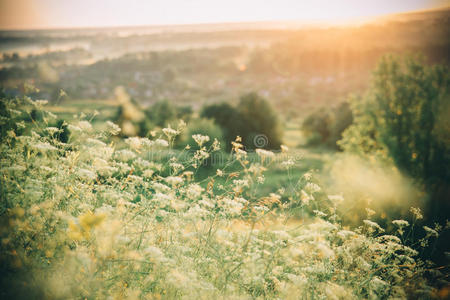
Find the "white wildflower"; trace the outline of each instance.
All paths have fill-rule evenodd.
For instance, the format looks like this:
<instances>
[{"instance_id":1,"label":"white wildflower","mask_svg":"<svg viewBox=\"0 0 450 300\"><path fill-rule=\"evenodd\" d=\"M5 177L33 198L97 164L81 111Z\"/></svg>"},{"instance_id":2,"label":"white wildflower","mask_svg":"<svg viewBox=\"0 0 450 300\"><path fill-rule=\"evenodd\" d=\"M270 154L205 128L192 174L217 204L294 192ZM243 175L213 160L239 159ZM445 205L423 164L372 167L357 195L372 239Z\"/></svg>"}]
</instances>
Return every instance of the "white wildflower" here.
<instances>
[{"instance_id":1,"label":"white wildflower","mask_svg":"<svg viewBox=\"0 0 450 300\"><path fill-rule=\"evenodd\" d=\"M328 215L323 212L319 210L315 210L313 211L315 215L319 217L324 217Z\"/></svg>"},{"instance_id":2,"label":"white wildflower","mask_svg":"<svg viewBox=\"0 0 450 300\"><path fill-rule=\"evenodd\" d=\"M47 127L45 130L51 135L53 135L61 131L60 130L60 129L56 127Z\"/></svg>"},{"instance_id":3,"label":"white wildflower","mask_svg":"<svg viewBox=\"0 0 450 300\"><path fill-rule=\"evenodd\" d=\"M286 168L289 168L295 164L293 160L292 159L288 159L288 160L282 162L281 165Z\"/></svg>"},{"instance_id":4,"label":"white wildflower","mask_svg":"<svg viewBox=\"0 0 450 300\"><path fill-rule=\"evenodd\" d=\"M178 133L179 132L173 129L170 126L167 128L162 129L163 133L169 138L170 138L177 135Z\"/></svg>"},{"instance_id":5,"label":"white wildflower","mask_svg":"<svg viewBox=\"0 0 450 300\"><path fill-rule=\"evenodd\" d=\"M364 224L373 229L377 229L378 230L381 232L382 232L385 230L379 226L380 225L375 222L370 220L363 220Z\"/></svg>"},{"instance_id":6,"label":"white wildflower","mask_svg":"<svg viewBox=\"0 0 450 300\"><path fill-rule=\"evenodd\" d=\"M157 139L156 141L155 139L155 144L158 146L164 147L168 147L169 145L168 141L161 139Z\"/></svg>"},{"instance_id":7,"label":"white wildflower","mask_svg":"<svg viewBox=\"0 0 450 300\"><path fill-rule=\"evenodd\" d=\"M199 185L197 184L190 184L186 190L187 197L190 199L194 199L200 197L200 196L204 189Z\"/></svg>"},{"instance_id":8,"label":"white wildflower","mask_svg":"<svg viewBox=\"0 0 450 300\"><path fill-rule=\"evenodd\" d=\"M154 172L154 170L148 169L147 169L143 171L142 176L145 178L151 178L153 176Z\"/></svg>"},{"instance_id":9,"label":"white wildflower","mask_svg":"<svg viewBox=\"0 0 450 300\"><path fill-rule=\"evenodd\" d=\"M67 128L68 128L69 131L73 133L77 132L81 132L82 130L81 128L75 125L71 124L69 124Z\"/></svg>"},{"instance_id":10,"label":"white wildflower","mask_svg":"<svg viewBox=\"0 0 450 300\"><path fill-rule=\"evenodd\" d=\"M176 186L182 184L183 182L183 178L176 176L169 176L164 179L168 184L172 186Z\"/></svg>"},{"instance_id":11,"label":"white wildflower","mask_svg":"<svg viewBox=\"0 0 450 300\"><path fill-rule=\"evenodd\" d=\"M397 226L400 227L400 228L409 226L409 222L405 220L393 220L392 223Z\"/></svg>"},{"instance_id":12,"label":"white wildflower","mask_svg":"<svg viewBox=\"0 0 450 300\"><path fill-rule=\"evenodd\" d=\"M137 137L131 137L126 139L125 138L125 143L127 143L130 147L131 148L135 150L139 150L142 146L141 138Z\"/></svg>"},{"instance_id":13,"label":"white wildflower","mask_svg":"<svg viewBox=\"0 0 450 300\"><path fill-rule=\"evenodd\" d=\"M79 169L77 173L77 174L80 178L85 180L87 181L91 181L96 179L96 177L97 177L95 173L89 170L85 169Z\"/></svg>"},{"instance_id":14,"label":"white wildflower","mask_svg":"<svg viewBox=\"0 0 450 300\"><path fill-rule=\"evenodd\" d=\"M210 138L209 136L205 136L200 134L195 134L193 135L192 136L192 137L197 144L201 147L202 145L210 140Z\"/></svg>"},{"instance_id":15,"label":"white wildflower","mask_svg":"<svg viewBox=\"0 0 450 300\"><path fill-rule=\"evenodd\" d=\"M423 216L420 208L411 207L410 210L410 211L414 216L416 219L417 220L423 219Z\"/></svg>"},{"instance_id":16,"label":"white wildflower","mask_svg":"<svg viewBox=\"0 0 450 300\"><path fill-rule=\"evenodd\" d=\"M80 121L79 123L78 121L78 126L81 130L86 131L88 131L92 129L92 125L87 121Z\"/></svg>"},{"instance_id":17,"label":"white wildflower","mask_svg":"<svg viewBox=\"0 0 450 300\"><path fill-rule=\"evenodd\" d=\"M127 149L123 149L123 150L116 151L114 154L115 159L120 160L118 161L126 162L131 160L135 158L136 156L137 155L133 152Z\"/></svg>"},{"instance_id":18,"label":"white wildflower","mask_svg":"<svg viewBox=\"0 0 450 300\"><path fill-rule=\"evenodd\" d=\"M318 185L314 183L308 182L305 187L305 191L306 190L311 193L319 192L321 189L319 185L318 187Z\"/></svg>"},{"instance_id":19,"label":"white wildflower","mask_svg":"<svg viewBox=\"0 0 450 300\"><path fill-rule=\"evenodd\" d=\"M275 154L273 152L262 149L256 149L255 151L258 155L259 156L263 159L266 158L271 158L275 156Z\"/></svg>"},{"instance_id":20,"label":"white wildflower","mask_svg":"<svg viewBox=\"0 0 450 300\"><path fill-rule=\"evenodd\" d=\"M438 237L439 235L439 234L436 230L431 228L427 226L423 226L423 229L426 231L427 235L427 236L431 236Z\"/></svg>"},{"instance_id":21,"label":"white wildflower","mask_svg":"<svg viewBox=\"0 0 450 300\"><path fill-rule=\"evenodd\" d=\"M121 132L121 128L116 124L110 121L107 121L106 124L107 124L107 128L108 132L112 135L116 135L120 133Z\"/></svg>"}]
</instances>

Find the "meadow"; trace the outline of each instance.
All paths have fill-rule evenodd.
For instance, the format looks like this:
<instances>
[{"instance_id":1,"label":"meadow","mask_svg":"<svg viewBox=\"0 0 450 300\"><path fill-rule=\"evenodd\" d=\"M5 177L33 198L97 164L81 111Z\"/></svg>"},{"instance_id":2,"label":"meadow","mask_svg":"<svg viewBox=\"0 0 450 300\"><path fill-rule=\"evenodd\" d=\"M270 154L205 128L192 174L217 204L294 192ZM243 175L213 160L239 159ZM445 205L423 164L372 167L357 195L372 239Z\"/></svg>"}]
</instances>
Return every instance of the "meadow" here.
<instances>
[{"instance_id":1,"label":"meadow","mask_svg":"<svg viewBox=\"0 0 450 300\"><path fill-rule=\"evenodd\" d=\"M336 208L343 200L342 195L327 195L308 171L301 176L289 171L293 167L288 152L276 154L259 148L250 160L238 138L233 144L233 153L228 162L202 181L195 181L195 175L201 168L201 161L220 149L218 143L207 149L203 145L209 138L199 135L194 137L198 146L197 150L162 161L146 160L159 151L169 148L173 140L183 129L183 123L178 129L165 128L152 139L135 137L127 138L119 151L112 137L120 133L120 127L108 121L105 130L97 130L90 124L91 115L78 116L68 125L73 135L65 144L58 139L59 129L46 126L56 115L43 111L44 122L35 122L27 129L19 120L31 112L30 108L43 109L44 101L34 101L27 97L4 102L9 113L8 128L2 142L2 281L10 286L2 292L4 296L36 298L128 298L133 299L212 298L329 298L333 299L407 297L438 297L438 291L427 283L425 273L430 270L427 264L416 258L417 250L405 245L415 227L404 220L395 220L396 232L388 235L372 218L370 209L362 225L353 229L343 226ZM296 197L283 198L285 190L260 196L258 190L264 182L265 169L279 155L286 160L278 163L284 168ZM418 241L423 245L437 237L440 228L427 228L427 234ZM423 217L419 209L411 208L413 219L417 222ZM234 162L241 166L238 171L228 169ZM30 134L20 134L26 128Z\"/></svg>"},{"instance_id":2,"label":"meadow","mask_svg":"<svg viewBox=\"0 0 450 300\"><path fill-rule=\"evenodd\" d=\"M391 16L358 26L309 27L270 23L220 24L207 28L201 25L161 27L0 32L0 204L0 299L445 299L449 299L450 177L450 101L448 9Z\"/></svg>"}]
</instances>

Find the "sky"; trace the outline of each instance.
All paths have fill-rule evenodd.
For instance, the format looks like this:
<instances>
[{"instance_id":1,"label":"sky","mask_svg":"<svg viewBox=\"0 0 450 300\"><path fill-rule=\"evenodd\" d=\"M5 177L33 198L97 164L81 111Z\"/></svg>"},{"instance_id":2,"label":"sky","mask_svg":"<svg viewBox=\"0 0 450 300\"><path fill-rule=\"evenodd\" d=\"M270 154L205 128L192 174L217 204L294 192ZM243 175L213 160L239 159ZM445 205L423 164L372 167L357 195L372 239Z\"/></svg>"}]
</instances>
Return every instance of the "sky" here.
<instances>
[{"instance_id":1,"label":"sky","mask_svg":"<svg viewBox=\"0 0 450 300\"><path fill-rule=\"evenodd\" d=\"M349 19L371 17L394 13L450 6L450 0L304 0L0 0L0 29L33 29L122 26L211 23L273 21L328 22L341 22Z\"/></svg>"}]
</instances>

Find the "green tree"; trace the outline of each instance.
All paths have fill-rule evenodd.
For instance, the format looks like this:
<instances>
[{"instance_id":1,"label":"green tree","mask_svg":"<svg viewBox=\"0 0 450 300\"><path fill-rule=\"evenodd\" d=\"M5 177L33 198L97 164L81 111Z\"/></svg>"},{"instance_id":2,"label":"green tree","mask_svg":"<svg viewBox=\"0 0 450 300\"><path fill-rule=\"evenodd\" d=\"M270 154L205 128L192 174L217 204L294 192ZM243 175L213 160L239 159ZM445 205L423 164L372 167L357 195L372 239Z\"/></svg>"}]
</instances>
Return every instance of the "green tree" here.
<instances>
[{"instance_id":1,"label":"green tree","mask_svg":"<svg viewBox=\"0 0 450 300\"><path fill-rule=\"evenodd\" d=\"M177 111L175 107L167 100L162 100L155 103L146 111L146 115L156 126L163 127L167 126L170 122L175 120L177 117Z\"/></svg>"},{"instance_id":2,"label":"green tree","mask_svg":"<svg viewBox=\"0 0 450 300\"><path fill-rule=\"evenodd\" d=\"M383 58L374 72L372 86L366 96L358 103L354 105L355 123L344 132L343 138L340 144L344 149L361 153L372 153L376 152L387 158L392 159L399 169L423 184L431 197L429 212L434 217L446 217L446 209L450 208L449 201L450 167L450 145L448 125L445 121L448 117L449 107L449 88L450 84L448 67L443 65L427 66L422 58L414 57L401 58L389 56Z\"/></svg>"},{"instance_id":3,"label":"green tree","mask_svg":"<svg viewBox=\"0 0 450 300\"><path fill-rule=\"evenodd\" d=\"M213 119L215 123L221 127L223 131L223 134L226 145L226 150L230 151L231 147L231 141L235 140L236 136L243 136L242 128L246 125L244 125L243 120L236 108L227 103L221 103L219 104L214 104L206 106L202 109L201 116L204 118Z\"/></svg>"},{"instance_id":4,"label":"green tree","mask_svg":"<svg viewBox=\"0 0 450 300\"><path fill-rule=\"evenodd\" d=\"M268 101L260 97L255 92L242 96L238 105L234 107L227 103L215 104L204 107L201 116L207 118L214 119L215 123L219 125L223 129L228 151L230 148L230 143L235 140L236 136L241 136L243 139L243 143L247 149L263 148L270 149L279 149L281 143L282 133L277 114Z\"/></svg>"},{"instance_id":5,"label":"green tree","mask_svg":"<svg viewBox=\"0 0 450 300\"><path fill-rule=\"evenodd\" d=\"M253 149L257 147L261 147L269 149L279 149L281 144L282 136L282 132L277 113L275 111L268 101L255 93L250 93L241 97L240 101L237 107L237 109L244 123L242 131L246 133L242 135L244 145L250 149ZM264 136L267 141L263 144L259 144L254 140L259 136Z\"/></svg>"}]
</instances>

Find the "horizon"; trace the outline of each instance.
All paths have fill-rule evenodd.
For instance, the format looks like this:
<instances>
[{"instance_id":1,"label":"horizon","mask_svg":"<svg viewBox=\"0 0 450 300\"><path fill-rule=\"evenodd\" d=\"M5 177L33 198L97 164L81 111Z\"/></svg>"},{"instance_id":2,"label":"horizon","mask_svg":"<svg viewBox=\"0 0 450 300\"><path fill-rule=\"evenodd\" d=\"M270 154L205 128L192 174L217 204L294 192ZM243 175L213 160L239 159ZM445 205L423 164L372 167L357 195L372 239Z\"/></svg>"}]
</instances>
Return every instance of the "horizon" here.
<instances>
[{"instance_id":1,"label":"horizon","mask_svg":"<svg viewBox=\"0 0 450 300\"><path fill-rule=\"evenodd\" d=\"M344 10L342 4L338 10L329 11L318 10L320 5L306 5L305 9L297 14L288 13L280 8L286 8L279 5L275 6L265 5L265 9L279 8L270 14L271 18L264 18L264 14L259 13L252 16L244 16L251 6L247 6L240 17L231 17L228 12L219 17L214 13L207 17L188 13L185 17L170 21L180 12L175 11L165 18L147 17L145 8L149 3L139 3L144 4L143 12L130 14L128 18L137 18L133 21L123 17L121 9L118 18L115 12L93 11L86 9L89 13L99 14L99 18L88 22L81 20L79 14L72 12L85 9L82 2L78 5L72 2L65 10L55 5L45 12L51 15L47 17L40 12L36 19L34 0L20 0L17 5L9 0L1 0L0 5L0 31L28 31L101 29L124 28L155 27L191 26L214 25L250 24L271 23L291 23L300 26L336 26L366 23L381 17L399 14L406 14L424 11L445 10L450 8L450 2L446 0L422 1L400 1L394 5L390 5L385 1L376 3L372 2L363 8L356 0L347 0L351 5ZM67 8L71 11L72 20L62 22L49 12L53 9L59 12L59 19L65 19L64 14L68 15ZM22 13L22 19L32 19L27 23L20 22L20 18L13 19L14 13ZM22 10L24 3L30 5L29 10ZM52 0L46 0L40 2L49 5ZM120 4L121 0L115 0L114 5ZM304 6L306 2L299 2L298 6ZM336 2L330 2L331 6L341 3ZM112 16L115 22L108 21ZM205 0L194 0L198 3ZM150 21L142 22L143 18ZM52 23L47 21L57 19ZM205 7L205 13L209 7ZM32 13L31 17L26 14ZM45 5L41 8L45 10ZM46 19L46 23L41 20Z\"/></svg>"}]
</instances>

